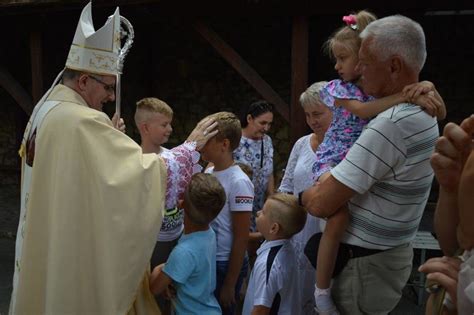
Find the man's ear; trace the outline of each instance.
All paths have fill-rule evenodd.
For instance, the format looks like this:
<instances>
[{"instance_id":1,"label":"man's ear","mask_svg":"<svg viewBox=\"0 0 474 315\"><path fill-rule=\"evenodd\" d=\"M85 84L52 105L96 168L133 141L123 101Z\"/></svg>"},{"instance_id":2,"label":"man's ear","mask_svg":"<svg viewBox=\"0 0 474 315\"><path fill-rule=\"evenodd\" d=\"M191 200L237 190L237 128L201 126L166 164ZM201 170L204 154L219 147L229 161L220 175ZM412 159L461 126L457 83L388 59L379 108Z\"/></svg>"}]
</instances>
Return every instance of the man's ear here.
<instances>
[{"instance_id":1,"label":"man's ear","mask_svg":"<svg viewBox=\"0 0 474 315\"><path fill-rule=\"evenodd\" d=\"M391 75L392 74L398 75L401 72L404 65L403 61L401 57L397 55L391 57L390 68Z\"/></svg>"},{"instance_id":2,"label":"man's ear","mask_svg":"<svg viewBox=\"0 0 474 315\"><path fill-rule=\"evenodd\" d=\"M89 78L87 74L81 73L77 81L78 86L79 90L84 91L86 88L86 83Z\"/></svg>"}]
</instances>

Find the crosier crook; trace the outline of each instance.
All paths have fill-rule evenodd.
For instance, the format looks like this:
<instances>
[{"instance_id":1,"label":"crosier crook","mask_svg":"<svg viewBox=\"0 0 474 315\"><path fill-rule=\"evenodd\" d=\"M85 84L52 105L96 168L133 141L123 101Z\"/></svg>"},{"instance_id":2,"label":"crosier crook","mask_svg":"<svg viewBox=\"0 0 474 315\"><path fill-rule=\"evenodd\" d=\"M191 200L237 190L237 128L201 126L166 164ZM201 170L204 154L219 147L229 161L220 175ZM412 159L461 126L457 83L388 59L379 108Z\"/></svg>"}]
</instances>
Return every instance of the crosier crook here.
<instances>
[{"instance_id":1,"label":"crosier crook","mask_svg":"<svg viewBox=\"0 0 474 315\"><path fill-rule=\"evenodd\" d=\"M116 78L116 105L117 125L120 120L121 114L121 76L123 68L124 61L127 54L132 45L134 36L134 32L133 27L129 21L124 17L120 16L121 25L120 34L121 38L127 36L125 43L119 53L119 57L117 61L118 65L117 66L118 72Z\"/></svg>"}]
</instances>

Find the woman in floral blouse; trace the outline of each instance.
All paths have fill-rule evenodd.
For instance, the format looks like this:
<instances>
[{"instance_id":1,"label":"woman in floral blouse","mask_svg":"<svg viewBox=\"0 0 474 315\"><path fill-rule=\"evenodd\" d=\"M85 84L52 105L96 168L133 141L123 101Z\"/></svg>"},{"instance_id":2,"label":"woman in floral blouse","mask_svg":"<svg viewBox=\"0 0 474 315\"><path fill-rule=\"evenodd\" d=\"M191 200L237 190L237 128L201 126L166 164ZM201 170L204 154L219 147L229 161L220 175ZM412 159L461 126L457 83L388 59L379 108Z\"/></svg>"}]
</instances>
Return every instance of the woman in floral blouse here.
<instances>
[{"instance_id":1,"label":"woman in floral blouse","mask_svg":"<svg viewBox=\"0 0 474 315\"><path fill-rule=\"evenodd\" d=\"M273 161L273 146L271 138L267 134L273 121L273 105L263 101L256 101L249 106L241 118L242 130L242 135L239 146L234 152L234 158L235 162L242 163L250 166L253 172L252 181L254 185L255 195L251 225L251 230L255 232L255 216L256 212L262 209L266 197L274 192Z\"/></svg>"}]
</instances>

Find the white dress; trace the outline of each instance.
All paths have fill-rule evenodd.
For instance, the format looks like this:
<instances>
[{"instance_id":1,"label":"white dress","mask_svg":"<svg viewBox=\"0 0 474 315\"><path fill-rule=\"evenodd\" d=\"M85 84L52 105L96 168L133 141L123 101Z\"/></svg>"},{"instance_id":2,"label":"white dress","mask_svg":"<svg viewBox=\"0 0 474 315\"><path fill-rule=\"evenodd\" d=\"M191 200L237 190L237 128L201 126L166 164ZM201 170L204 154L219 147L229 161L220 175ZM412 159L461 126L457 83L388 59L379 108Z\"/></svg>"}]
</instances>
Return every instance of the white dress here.
<instances>
[{"instance_id":1,"label":"white dress","mask_svg":"<svg viewBox=\"0 0 474 315\"><path fill-rule=\"evenodd\" d=\"M277 191L291 193L296 195L314 184L314 175L312 171L312 167L315 161L316 157L315 153L311 147L311 138L312 134L301 137L295 144L291 152L283 179ZM316 276L315 270L311 265L304 253L304 249L310 237L316 233L321 232L320 225L320 219L308 214L306 223L302 231L292 237L291 241L297 256L297 261L299 269L299 277L302 288L303 314L312 314L314 305L314 297L313 295Z\"/></svg>"}]
</instances>

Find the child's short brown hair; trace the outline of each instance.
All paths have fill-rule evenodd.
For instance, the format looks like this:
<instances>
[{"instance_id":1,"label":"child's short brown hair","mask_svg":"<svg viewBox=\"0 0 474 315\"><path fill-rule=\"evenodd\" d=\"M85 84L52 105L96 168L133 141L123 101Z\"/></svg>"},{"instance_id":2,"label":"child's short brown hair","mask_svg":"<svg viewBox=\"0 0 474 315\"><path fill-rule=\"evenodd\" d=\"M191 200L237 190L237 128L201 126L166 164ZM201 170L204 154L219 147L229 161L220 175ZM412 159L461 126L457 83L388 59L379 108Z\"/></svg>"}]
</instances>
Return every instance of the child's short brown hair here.
<instances>
[{"instance_id":1,"label":"child's short brown hair","mask_svg":"<svg viewBox=\"0 0 474 315\"><path fill-rule=\"evenodd\" d=\"M210 174L198 173L192 176L191 180L186 189L184 195L185 211L188 217L193 223L201 225L207 225L219 214L225 203L226 199L225 190L216 177Z\"/></svg>"},{"instance_id":2,"label":"child's short brown hair","mask_svg":"<svg viewBox=\"0 0 474 315\"><path fill-rule=\"evenodd\" d=\"M242 133L242 130L240 121L236 115L230 112L218 112L208 116L209 118L213 118L218 124L217 128L219 133L215 136L217 140L221 140L228 139L230 143L230 148L233 152L239 145Z\"/></svg>"},{"instance_id":3,"label":"child's short brown hair","mask_svg":"<svg viewBox=\"0 0 474 315\"><path fill-rule=\"evenodd\" d=\"M135 122L137 126L142 123L149 119L151 113L159 113L171 118L173 117L173 111L169 105L163 101L157 98L151 97L147 97L149 98L144 98L140 100L136 103Z\"/></svg>"},{"instance_id":4,"label":"child's short brown hair","mask_svg":"<svg viewBox=\"0 0 474 315\"><path fill-rule=\"evenodd\" d=\"M266 201L272 200L278 203L278 205L270 209L270 218L280 225L282 230L282 234L287 238L289 238L302 230L306 222L307 214L305 209L299 205L297 198L293 195L282 193L276 193L269 196Z\"/></svg>"}]
</instances>

